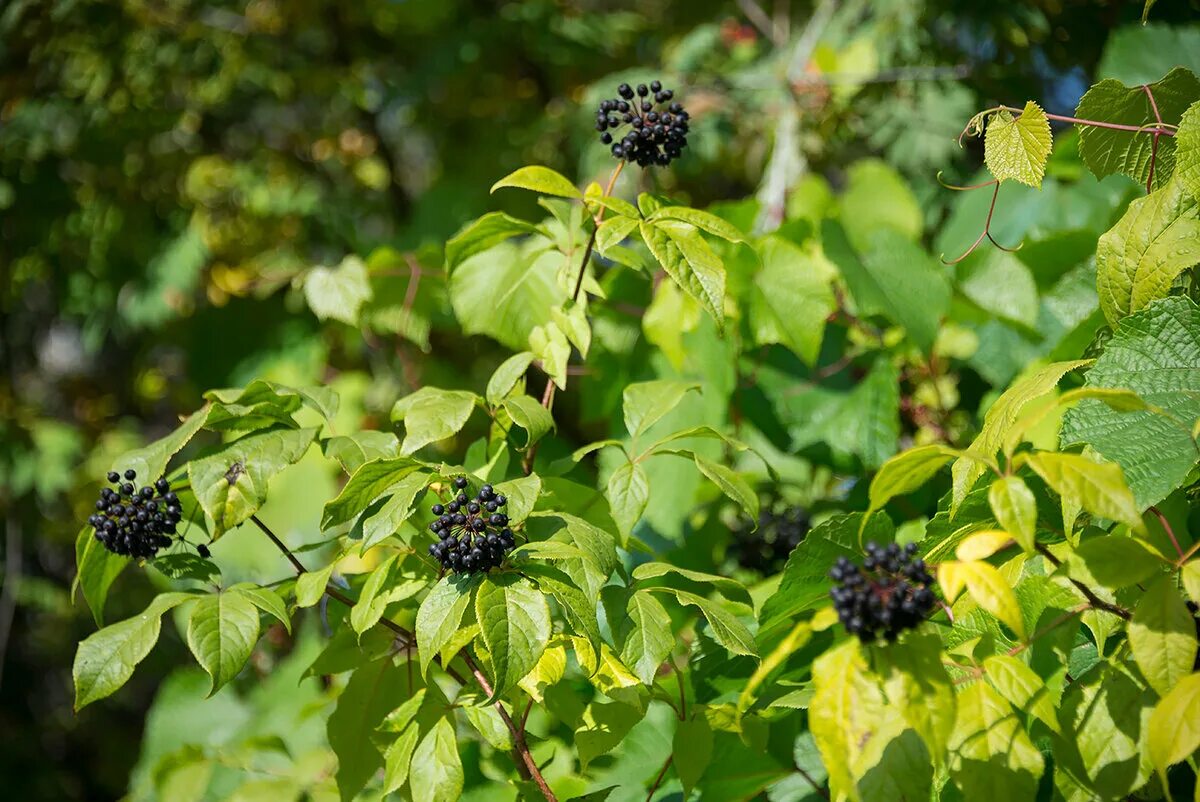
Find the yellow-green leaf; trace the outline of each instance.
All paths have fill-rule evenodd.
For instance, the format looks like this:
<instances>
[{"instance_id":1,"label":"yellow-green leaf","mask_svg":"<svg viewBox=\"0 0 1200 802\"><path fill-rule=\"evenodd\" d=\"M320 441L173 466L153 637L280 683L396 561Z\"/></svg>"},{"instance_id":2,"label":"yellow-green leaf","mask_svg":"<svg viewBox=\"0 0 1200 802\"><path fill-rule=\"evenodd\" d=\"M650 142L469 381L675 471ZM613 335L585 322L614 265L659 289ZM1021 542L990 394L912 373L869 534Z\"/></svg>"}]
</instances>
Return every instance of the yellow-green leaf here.
<instances>
[{"instance_id":1,"label":"yellow-green leaf","mask_svg":"<svg viewBox=\"0 0 1200 802\"><path fill-rule=\"evenodd\" d=\"M1012 179L1033 187L1040 187L1051 148L1052 138L1048 119L1044 111L1033 101L1028 101L1018 118L1003 109L994 114L988 124L985 135L985 163L994 177L1001 181Z\"/></svg>"}]
</instances>

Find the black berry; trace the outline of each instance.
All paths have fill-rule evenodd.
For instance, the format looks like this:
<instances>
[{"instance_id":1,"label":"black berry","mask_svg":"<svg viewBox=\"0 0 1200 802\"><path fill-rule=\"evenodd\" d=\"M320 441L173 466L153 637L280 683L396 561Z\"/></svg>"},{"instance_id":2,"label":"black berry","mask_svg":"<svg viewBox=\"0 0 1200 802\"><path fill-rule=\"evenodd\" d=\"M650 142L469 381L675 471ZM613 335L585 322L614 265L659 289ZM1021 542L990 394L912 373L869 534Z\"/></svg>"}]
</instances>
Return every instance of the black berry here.
<instances>
[{"instance_id":1,"label":"black berry","mask_svg":"<svg viewBox=\"0 0 1200 802\"><path fill-rule=\"evenodd\" d=\"M913 543L902 549L894 543L884 547L868 542L862 568L841 556L828 574L835 583L829 594L841 621L848 631L866 644L882 638L893 641L900 632L918 626L936 605L936 598L930 586L935 582L921 559L916 556L917 548Z\"/></svg>"},{"instance_id":2,"label":"black berry","mask_svg":"<svg viewBox=\"0 0 1200 802\"><path fill-rule=\"evenodd\" d=\"M176 494L170 491L169 482L164 478L157 479L152 486L136 489L132 482L136 477L136 472L130 468L123 473L126 483L120 484L121 475L114 471L107 474L108 481L119 486L119 494L108 488L103 488L95 505L96 513L87 518L87 525L93 528L95 537L107 550L120 555L143 559L154 557L158 551L170 545L171 539L182 516ZM165 505L165 512L159 512L160 502ZM121 504L122 496L129 500Z\"/></svg>"},{"instance_id":3,"label":"black berry","mask_svg":"<svg viewBox=\"0 0 1200 802\"><path fill-rule=\"evenodd\" d=\"M760 511L757 528L753 528L750 521L743 521L739 527L733 530L733 542L730 548L732 555L742 567L765 574L775 573L783 567L792 551L805 537L810 527L809 515L803 507L789 505L782 501L772 499L763 502Z\"/></svg>"},{"instance_id":4,"label":"black berry","mask_svg":"<svg viewBox=\"0 0 1200 802\"><path fill-rule=\"evenodd\" d=\"M656 109L656 104L665 104L674 97L671 89L663 89L660 80L653 80L649 85L641 84L635 89L628 84L621 84L618 88L619 98L602 100L597 108L596 126L602 144L609 146L614 157L646 167L653 165L665 166L680 155L687 144L687 114L678 102ZM622 136L611 131L627 124L635 130ZM643 99L630 104L635 95Z\"/></svg>"},{"instance_id":5,"label":"black berry","mask_svg":"<svg viewBox=\"0 0 1200 802\"><path fill-rule=\"evenodd\" d=\"M439 517L429 526L437 541L429 546L428 552L445 570L457 573L472 573L485 572L501 565L507 555L516 545L512 530L507 527L509 517L495 511L507 502L503 495L497 495L492 485L483 485L472 500L464 493L459 493L455 500L443 508L441 504L434 505L432 511ZM466 487L466 478L460 477L462 485L457 478L453 483L461 490Z\"/></svg>"}]
</instances>

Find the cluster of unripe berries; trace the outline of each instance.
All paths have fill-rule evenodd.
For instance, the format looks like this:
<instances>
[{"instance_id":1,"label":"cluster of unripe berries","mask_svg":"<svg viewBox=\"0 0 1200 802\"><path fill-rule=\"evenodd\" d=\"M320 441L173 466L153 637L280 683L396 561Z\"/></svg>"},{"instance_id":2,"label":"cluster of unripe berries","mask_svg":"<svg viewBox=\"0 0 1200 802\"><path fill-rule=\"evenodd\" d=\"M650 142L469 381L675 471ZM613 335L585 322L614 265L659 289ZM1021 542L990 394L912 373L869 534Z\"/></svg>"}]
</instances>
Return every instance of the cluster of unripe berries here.
<instances>
[{"instance_id":1,"label":"cluster of unripe berries","mask_svg":"<svg viewBox=\"0 0 1200 802\"><path fill-rule=\"evenodd\" d=\"M799 506L785 506L781 508L771 504L760 512L756 529L747 521L733 531L734 540L730 550L742 567L764 573L774 573L782 567L795 547L803 540L810 528L810 520L806 510Z\"/></svg>"},{"instance_id":2,"label":"cluster of unripe berries","mask_svg":"<svg viewBox=\"0 0 1200 802\"><path fill-rule=\"evenodd\" d=\"M840 557L829 574L835 585L830 592L836 611L847 630L865 643L873 642L881 637L891 642L903 630L916 627L933 609L936 599L930 586L934 582L923 560L916 556L918 546L910 543L903 549L893 543L884 548L872 543L866 543L866 560L861 568L844 557Z\"/></svg>"},{"instance_id":3,"label":"cluster of unripe berries","mask_svg":"<svg viewBox=\"0 0 1200 802\"><path fill-rule=\"evenodd\" d=\"M120 555L138 558L152 558L157 551L170 545L182 516L180 501L165 478L160 478L152 485L138 489L133 483L137 473L131 469L124 471L124 478L114 470L106 476L115 488L103 488L95 505L96 512L89 517L88 524L94 528L94 536L107 550Z\"/></svg>"},{"instance_id":4,"label":"cluster of unripe berries","mask_svg":"<svg viewBox=\"0 0 1200 802\"><path fill-rule=\"evenodd\" d=\"M507 505L507 498L502 494L497 494L490 484L483 485L473 500L465 493L469 483L465 477L455 477L452 483L458 494L447 504L435 503L430 510L437 518L429 527L439 541L430 546L429 553L447 570L456 573L469 573L484 572L501 565L505 557L516 545L512 530L508 526L508 517L500 510Z\"/></svg>"},{"instance_id":5,"label":"cluster of unripe berries","mask_svg":"<svg viewBox=\"0 0 1200 802\"><path fill-rule=\"evenodd\" d=\"M639 84L636 89L625 82L618 87L618 98L600 101L595 124L602 143L610 145L613 156L646 167L652 165L666 165L679 156L687 145L688 122L689 116L680 103L672 102L673 90L663 88L660 81L654 80L649 85ZM625 127L629 128L618 140L612 131Z\"/></svg>"}]
</instances>

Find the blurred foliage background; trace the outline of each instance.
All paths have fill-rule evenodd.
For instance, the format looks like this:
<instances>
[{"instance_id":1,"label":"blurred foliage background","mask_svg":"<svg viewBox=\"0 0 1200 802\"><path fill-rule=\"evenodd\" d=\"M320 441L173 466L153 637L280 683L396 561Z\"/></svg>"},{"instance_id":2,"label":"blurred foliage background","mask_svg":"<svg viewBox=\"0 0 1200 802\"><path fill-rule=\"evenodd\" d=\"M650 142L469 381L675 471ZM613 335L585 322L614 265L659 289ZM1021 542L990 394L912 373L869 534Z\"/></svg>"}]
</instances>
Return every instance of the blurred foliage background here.
<instances>
[{"instance_id":1,"label":"blurred foliage background","mask_svg":"<svg viewBox=\"0 0 1200 802\"><path fill-rule=\"evenodd\" d=\"M1135 83L1162 75L1157 52L1200 54L1195 2L1160 1L1143 28L1140 4L1086 0L986 3L939 0L668 2L417 0L8 0L0 6L0 538L4 566L0 611L0 770L8 799L74 800L145 796L159 757L188 742L230 749L229 761L269 767L278 732L288 732L286 748L314 773L328 771L316 678L298 681L313 652L281 633L254 666L271 681L241 696L231 687L205 706L196 670L170 673L183 644L158 649L122 694L75 717L71 710L70 667L75 645L95 624L71 594L75 535L113 455L170 429L207 388L242 384L255 376L338 387L345 426L384 425L393 399L425 383L479 387L499 359L495 342L463 335L446 302L440 246L466 219L524 197L489 198L491 182L526 162L547 164L584 183L606 175L610 157L594 140L592 109L621 81L662 77L685 101L695 120L695 148L670 171L626 178L625 192L657 188L695 206L739 199L760 230L806 216L844 190L867 216L908 204L936 254L973 239L983 198L947 193L934 178L968 181L981 163L977 145L960 150L954 139L974 110L1034 97L1049 111L1066 115L1099 71ZM1059 194L1016 193L992 231L1013 242L1042 225L1055 249L1072 246L1070 227L1092 248L1126 186ZM317 319L304 302L302 276L315 266L340 264L348 255L364 258L375 286L362 329ZM297 542L315 539L320 500L332 493L334 477L315 462L275 486L266 515ZM567 437L603 436L613 395L630 377L602 353L564 402ZM1032 354L1020 326L995 326L971 366L987 383L1005 383ZM228 537L214 549L227 577L281 578L285 573L268 545ZM110 621L141 610L157 579L153 571L127 571L110 603ZM1051 164L1051 176L1069 183L1079 170L1067 147ZM632 315L644 313L649 296L624 302Z\"/></svg>"}]
</instances>

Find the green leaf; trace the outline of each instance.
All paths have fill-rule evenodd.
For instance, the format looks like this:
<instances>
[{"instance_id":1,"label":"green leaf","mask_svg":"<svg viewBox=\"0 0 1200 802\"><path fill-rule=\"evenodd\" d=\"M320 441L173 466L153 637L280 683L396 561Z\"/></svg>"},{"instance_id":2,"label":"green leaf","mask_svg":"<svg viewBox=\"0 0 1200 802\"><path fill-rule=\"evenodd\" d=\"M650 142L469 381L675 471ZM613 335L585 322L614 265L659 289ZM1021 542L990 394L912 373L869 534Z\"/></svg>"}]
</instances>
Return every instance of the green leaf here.
<instances>
[{"instance_id":1,"label":"green leaf","mask_svg":"<svg viewBox=\"0 0 1200 802\"><path fill-rule=\"evenodd\" d=\"M485 396L488 404L494 407L499 405L512 391L524 376L534 358L533 354L528 351L521 351L505 360L493 373L486 387Z\"/></svg>"},{"instance_id":2,"label":"green leaf","mask_svg":"<svg viewBox=\"0 0 1200 802\"><path fill-rule=\"evenodd\" d=\"M430 475L423 471L415 471L405 476L384 492L392 494L378 511L363 521L362 543L359 553L364 553L381 541L397 533L401 526L415 511L416 498L427 486L430 480Z\"/></svg>"},{"instance_id":3,"label":"green leaf","mask_svg":"<svg viewBox=\"0 0 1200 802\"><path fill-rule=\"evenodd\" d=\"M157 595L142 613L99 630L80 642L75 657L72 671L75 690L74 709L78 711L87 705L111 695L128 681L138 663L147 656L157 641L160 631L162 614L184 602L196 598L193 594L174 592Z\"/></svg>"},{"instance_id":4,"label":"green leaf","mask_svg":"<svg viewBox=\"0 0 1200 802\"><path fill-rule=\"evenodd\" d=\"M702 238L695 227L687 223L671 220L663 220L656 223L640 222L640 230L643 238L655 258L671 278L712 316L720 331L724 326L725 267L720 259Z\"/></svg>"},{"instance_id":5,"label":"green leaf","mask_svg":"<svg viewBox=\"0 0 1200 802\"><path fill-rule=\"evenodd\" d=\"M940 767L944 765L947 745L953 731L956 715L956 698L954 686L942 662L942 643L939 637L931 633L911 633L906 639L889 647L887 653L890 671L885 683L885 694L900 710L907 725L913 728L924 742L932 759Z\"/></svg>"},{"instance_id":6,"label":"green leaf","mask_svg":"<svg viewBox=\"0 0 1200 802\"><path fill-rule=\"evenodd\" d=\"M534 700L539 703L544 702L546 691L564 678L567 665L566 645L570 640L555 638L543 653L534 669L521 680L520 687ZM503 736L506 741L512 741L506 729ZM494 706L480 709L495 710Z\"/></svg>"},{"instance_id":7,"label":"green leaf","mask_svg":"<svg viewBox=\"0 0 1200 802\"><path fill-rule=\"evenodd\" d=\"M759 500L757 492L742 476L732 469L724 465L706 458L697 453L693 453L692 458L700 472L711 481L730 499L739 504L750 520L757 521L759 512Z\"/></svg>"},{"instance_id":8,"label":"green leaf","mask_svg":"<svg viewBox=\"0 0 1200 802\"><path fill-rule=\"evenodd\" d=\"M535 356L543 372L550 376L558 387L565 389L567 382L567 369L571 351L571 345L561 327L555 321L532 328L528 340L528 346Z\"/></svg>"},{"instance_id":9,"label":"green leaf","mask_svg":"<svg viewBox=\"0 0 1200 802\"><path fill-rule=\"evenodd\" d=\"M958 713L950 743L951 777L966 799L981 802L1004 802L1008 800L1032 800L1037 796L1038 782L1044 767L1043 757L1031 741L1011 705L986 682L977 682L966 687L958 696Z\"/></svg>"},{"instance_id":10,"label":"green leaf","mask_svg":"<svg viewBox=\"0 0 1200 802\"><path fill-rule=\"evenodd\" d=\"M730 242L747 242L746 238L738 228L721 218L711 213L687 207L677 206L662 206L648 217L647 221L652 223L662 220L678 220L692 225L707 233Z\"/></svg>"},{"instance_id":11,"label":"green leaf","mask_svg":"<svg viewBox=\"0 0 1200 802\"><path fill-rule=\"evenodd\" d=\"M588 705L582 717L582 724L574 732L574 741L582 771L586 772L592 760L611 751L626 738L629 732L643 717L643 712L632 706L616 702L606 702L595 701Z\"/></svg>"},{"instance_id":12,"label":"green leaf","mask_svg":"<svg viewBox=\"0 0 1200 802\"><path fill-rule=\"evenodd\" d=\"M360 308L373 296L366 266L358 256L346 256L338 266L332 268L324 266L314 267L305 274L303 284L304 294L310 308L320 320L333 319L351 325L357 325Z\"/></svg>"},{"instance_id":13,"label":"green leaf","mask_svg":"<svg viewBox=\"0 0 1200 802\"><path fill-rule=\"evenodd\" d=\"M274 590L247 583L240 583L229 588L228 592L239 594L261 611L277 619L290 634L291 631L291 621L284 601Z\"/></svg>"},{"instance_id":14,"label":"green leaf","mask_svg":"<svg viewBox=\"0 0 1200 802\"><path fill-rule=\"evenodd\" d=\"M1160 696L1167 696L1181 679L1192 672L1198 646L1194 619L1170 577L1162 577L1149 586L1136 607L1128 629L1128 637L1134 659L1145 678Z\"/></svg>"},{"instance_id":15,"label":"green leaf","mask_svg":"<svg viewBox=\"0 0 1200 802\"><path fill-rule=\"evenodd\" d=\"M560 286L557 277L562 261L561 252L547 250L548 242L542 241L521 249L509 243L504 243L466 260L450 274L450 298L454 313L465 334L484 334L515 351L526 350L533 328L553 322L553 311L568 300L567 291Z\"/></svg>"},{"instance_id":16,"label":"green leaf","mask_svg":"<svg viewBox=\"0 0 1200 802\"><path fill-rule=\"evenodd\" d=\"M454 728L447 718L441 718L425 736L416 748L411 761L410 782L413 802L456 802L460 799L464 781L463 768L458 750Z\"/></svg>"},{"instance_id":17,"label":"green leaf","mask_svg":"<svg viewBox=\"0 0 1200 802\"><path fill-rule=\"evenodd\" d=\"M1177 178L1192 195L1194 199L1200 200L1200 100L1189 106L1182 116L1174 140L1177 146Z\"/></svg>"},{"instance_id":18,"label":"green leaf","mask_svg":"<svg viewBox=\"0 0 1200 802\"><path fill-rule=\"evenodd\" d=\"M995 113L988 122L985 134L985 163L992 175L1000 181L1012 179L1033 187L1040 187L1051 149L1052 139L1048 120L1044 111L1034 101L1028 101L1018 118L1003 109Z\"/></svg>"},{"instance_id":19,"label":"green leaf","mask_svg":"<svg viewBox=\"0 0 1200 802\"><path fill-rule=\"evenodd\" d=\"M630 594L626 606L626 619L612 623L615 632L619 632L620 658L645 685L652 685L659 669L667 658L675 644L670 617L660 601L647 591L639 590Z\"/></svg>"},{"instance_id":20,"label":"green leaf","mask_svg":"<svg viewBox=\"0 0 1200 802\"><path fill-rule=\"evenodd\" d=\"M692 390L700 391L699 383L674 380L655 380L630 384L624 390L622 396L622 406L626 428L632 437L637 437L676 407L687 393Z\"/></svg>"},{"instance_id":21,"label":"green leaf","mask_svg":"<svg viewBox=\"0 0 1200 802\"><path fill-rule=\"evenodd\" d=\"M189 463L188 470L191 487L204 511L214 522L217 533L233 528L252 516L266 500L269 480L286 467L299 461L308 449L317 433L316 429L278 430L248 435L232 442L216 453Z\"/></svg>"},{"instance_id":22,"label":"green leaf","mask_svg":"<svg viewBox=\"0 0 1200 802\"><path fill-rule=\"evenodd\" d=\"M580 583L575 582L566 572L543 564L524 565L521 570L537 582L539 588L555 598L571 631L577 635L586 638L595 650L601 645L601 636L597 614L596 597L587 595L580 587ZM582 557L583 551L563 543L555 543L574 550Z\"/></svg>"},{"instance_id":23,"label":"green leaf","mask_svg":"<svg viewBox=\"0 0 1200 802\"><path fill-rule=\"evenodd\" d=\"M924 212L906 181L892 166L879 159L863 159L852 163L847 171L847 185L841 197L839 219L851 243L860 251L867 251L876 230L887 229L915 242L920 239L923 228Z\"/></svg>"},{"instance_id":24,"label":"green leaf","mask_svg":"<svg viewBox=\"0 0 1200 802\"><path fill-rule=\"evenodd\" d=\"M352 474L366 462L385 457L396 457L399 453L399 439L390 432L363 430L350 435L337 435L323 441L322 448L325 456L338 461L347 473Z\"/></svg>"},{"instance_id":25,"label":"green leaf","mask_svg":"<svg viewBox=\"0 0 1200 802\"><path fill-rule=\"evenodd\" d=\"M1200 97L1200 81L1187 69L1176 67L1160 80L1145 86L1128 86L1111 78L1096 83L1080 98L1075 117L1126 126L1153 126L1156 121L1155 107L1166 125L1180 124L1183 111ZM1086 167L1098 178L1117 173L1125 174L1145 188L1150 175L1150 165L1153 160L1155 177L1152 187L1159 187L1172 177L1178 141L1170 136L1155 137L1145 133L1079 124L1079 154ZM1153 94L1153 106L1148 93Z\"/></svg>"},{"instance_id":26,"label":"green leaf","mask_svg":"<svg viewBox=\"0 0 1200 802\"><path fill-rule=\"evenodd\" d=\"M482 575L448 575L440 580L421 603L416 615L415 630L421 674L427 675L429 665L447 643L453 639L461 624L463 616L471 602L474 591L481 583Z\"/></svg>"},{"instance_id":27,"label":"green leaf","mask_svg":"<svg viewBox=\"0 0 1200 802\"><path fill-rule=\"evenodd\" d=\"M1118 412L1096 401L1084 401L1065 415L1060 439L1063 447L1084 442L1121 467L1139 509L1158 503L1184 481L1199 455L1189 427L1200 417L1200 308L1186 297L1172 297L1153 302L1147 308L1121 320L1086 379L1087 387L1122 388L1135 392L1155 410Z\"/></svg>"},{"instance_id":28,"label":"green leaf","mask_svg":"<svg viewBox=\"0 0 1200 802\"><path fill-rule=\"evenodd\" d=\"M740 582L727 577L681 568L671 564L662 562L648 562L640 565L633 569L632 576L635 581L643 581L669 575L677 575L692 581L710 585L730 600L747 604L753 604L749 592Z\"/></svg>"},{"instance_id":29,"label":"green leaf","mask_svg":"<svg viewBox=\"0 0 1200 802\"><path fill-rule=\"evenodd\" d=\"M1064 514L1064 527L1068 532L1072 529L1078 509L1083 509L1096 516L1126 524L1139 532L1144 529L1140 512L1130 491L1125 482L1120 466L1109 462L1098 462L1079 454L1052 452L1035 452L1028 458L1028 465L1062 498Z\"/></svg>"},{"instance_id":30,"label":"green leaf","mask_svg":"<svg viewBox=\"0 0 1200 802\"><path fill-rule=\"evenodd\" d=\"M827 318L836 310L836 302L831 286L832 275L825 262L779 236L769 236L757 247L763 265L750 289L749 321L755 344L781 344L789 348L809 366L814 366L819 355Z\"/></svg>"},{"instance_id":31,"label":"green leaf","mask_svg":"<svg viewBox=\"0 0 1200 802\"><path fill-rule=\"evenodd\" d=\"M1184 587L1193 602L1200 604L1200 560L1193 560L1182 567L1181 574L1181 579Z\"/></svg>"},{"instance_id":32,"label":"green leaf","mask_svg":"<svg viewBox=\"0 0 1200 802\"><path fill-rule=\"evenodd\" d=\"M337 771L333 772L342 802L350 802L383 765L383 758L375 744L375 730L392 710L412 694L407 671L396 667L390 654L381 659L357 666L337 700L335 709L327 720L326 730L329 744L338 759ZM362 661L360 655L355 662Z\"/></svg>"},{"instance_id":33,"label":"green leaf","mask_svg":"<svg viewBox=\"0 0 1200 802\"><path fill-rule=\"evenodd\" d=\"M737 710L739 714L749 710L754 701L754 693L770 675L774 671L785 663L792 654L805 646L811 639L813 632L812 622L808 621L800 621L794 625L792 629L761 662L739 693L737 704Z\"/></svg>"},{"instance_id":34,"label":"green leaf","mask_svg":"<svg viewBox=\"0 0 1200 802\"><path fill-rule=\"evenodd\" d=\"M982 309L1004 320L1035 330L1042 310L1036 281L1031 270L1014 254L995 248L988 248L979 251L961 262L958 268L958 290Z\"/></svg>"},{"instance_id":35,"label":"green leaf","mask_svg":"<svg viewBox=\"0 0 1200 802\"><path fill-rule=\"evenodd\" d=\"M102 626L104 622L104 606L107 594L112 584L124 568L129 563L129 559L108 551L95 537L93 528L85 525L76 538L76 560L77 570L72 586L72 597L77 589L81 590L97 626Z\"/></svg>"},{"instance_id":36,"label":"green leaf","mask_svg":"<svg viewBox=\"0 0 1200 802\"><path fill-rule=\"evenodd\" d=\"M1195 194L1186 187L1182 178L1174 178L1148 196L1133 200L1118 223L1100 238L1096 253L1097 283L1101 307L1110 323L1143 308L1151 301L1166 296L1179 273L1200 261L1200 208Z\"/></svg>"},{"instance_id":37,"label":"green leaf","mask_svg":"<svg viewBox=\"0 0 1200 802\"><path fill-rule=\"evenodd\" d=\"M1024 623L1017 597L1012 587L999 570L980 559L957 563L957 573L971 597L978 605L1004 623L1020 638L1025 638Z\"/></svg>"},{"instance_id":38,"label":"green leaf","mask_svg":"<svg viewBox=\"0 0 1200 802\"><path fill-rule=\"evenodd\" d=\"M187 552L180 552L156 557L149 563L153 568L169 578L177 580L193 580L203 582L219 581L221 572L218 566L212 561Z\"/></svg>"},{"instance_id":39,"label":"green leaf","mask_svg":"<svg viewBox=\"0 0 1200 802\"><path fill-rule=\"evenodd\" d=\"M863 524L875 512L881 509L894 497L913 492L925 484L947 463L960 453L956 450L937 443L909 449L888 459L872 479L869 490L869 507L863 519Z\"/></svg>"},{"instance_id":40,"label":"green leaf","mask_svg":"<svg viewBox=\"0 0 1200 802\"><path fill-rule=\"evenodd\" d=\"M831 797L858 799L855 782L861 774L861 763L864 754L876 746L875 741L880 735L879 726L884 717L885 704L879 684L871 675L860 644L850 639L825 652L813 664L814 693L808 708L809 727L829 775Z\"/></svg>"},{"instance_id":41,"label":"green leaf","mask_svg":"<svg viewBox=\"0 0 1200 802\"><path fill-rule=\"evenodd\" d=\"M997 654L985 658L983 665L986 678L996 690L1016 708L1027 712L1041 721L1055 733L1061 733L1056 711L1057 701L1054 694L1042 679L1028 666L1015 657L1005 654Z\"/></svg>"},{"instance_id":42,"label":"green leaf","mask_svg":"<svg viewBox=\"0 0 1200 802\"><path fill-rule=\"evenodd\" d=\"M610 475L604 494L610 505L612 515L623 537L627 537L641 518L649 499L649 480L641 463L625 462Z\"/></svg>"},{"instance_id":43,"label":"green leaf","mask_svg":"<svg viewBox=\"0 0 1200 802\"><path fill-rule=\"evenodd\" d=\"M791 427L793 451L818 443L825 443L837 453L854 455L868 468L880 466L895 453L900 433L899 406L900 402L898 369L886 355L879 355L869 374L848 393L830 394L830 401L822 413Z\"/></svg>"},{"instance_id":44,"label":"green leaf","mask_svg":"<svg viewBox=\"0 0 1200 802\"><path fill-rule=\"evenodd\" d=\"M480 635L488 651L494 675L493 693L489 701L494 701L513 687L536 665L549 640L551 633L550 612L544 595L526 579L512 574L488 575L480 585L475 598L476 617L480 626Z\"/></svg>"},{"instance_id":45,"label":"green leaf","mask_svg":"<svg viewBox=\"0 0 1200 802\"><path fill-rule=\"evenodd\" d=\"M409 476L421 470L423 465L411 457L381 457L364 463L356 469L337 497L326 503L323 509L321 529L328 529L353 519Z\"/></svg>"},{"instance_id":46,"label":"green leaf","mask_svg":"<svg viewBox=\"0 0 1200 802\"><path fill-rule=\"evenodd\" d=\"M1182 679L1155 707L1148 724L1147 752L1150 760L1159 773L1166 788L1166 773L1169 766L1183 761L1200 748L1200 673L1194 673Z\"/></svg>"},{"instance_id":47,"label":"green leaf","mask_svg":"<svg viewBox=\"0 0 1200 802\"><path fill-rule=\"evenodd\" d=\"M235 677L248 659L258 638L260 627L258 609L242 594L226 591L203 596L193 608L188 621L187 640L189 648L211 679L210 696Z\"/></svg>"},{"instance_id":48,"label":"green leaf","mask_svg":"<svg viewBox=\"0 0 1200 802\"><path fill-rule=\"evenodd\" d=\"M148 484L157 478L164 475L170 459L183 448L206 423L210 409L208 405L191 415L177 428L170 434L144 447L124 454L113 463L112 470L122 473L127 469L132 469Z\"/></svg>"},{"instance_id":49,"label":"green leaf","mask_svg":"<svg viewBox=\"0 0 1200 802\"><path fill-rule=\"evenodd\" d=\"M566 177L547 167L534 165L520 168L494 184L490 191L494 193L498 188L509 187L520 188L543 194L576 199L582 199L583 195Z\"/></svg>"},{"instance_id":50,"label":"green leaf","mask_svg":"<svg viewBox=\"0 0 1200 802\"><path fill-rule=\"evenodd\" d=\"M332 562L317 571L307 571L297 577L295 588L296 605L301 608L314 606L321 600L328 585L336 563Z\"/></svg>"},{"instance_id":51,"label":"green leaf","mask_svg":"<svg viewBox=\"0 0 1200 802\"><path fill-rule=\"evenodd\" d=\"M1068 737L1065 743L1055 743L1055 756L1096 791L1084 798L1121 799L1148 780L1151 767L1146 757L1146 726L1155 698L1152 692L1127 671L1103 664L1068 686L1059 710L1059 718Z\"/></svg>"},{"instance_id":52,"label":"green leaf","mask_svg":"<svg viewBox=\"0 0 1200 802\"><path fill-rule=\"evenodd\" d=\"M1069 566L1071 577L1090 585L1095 584L1114 590L1139 584L1158 573L1165 564L1163 560L1135 538L1108 534L1089 539L1081 544L1073 555Z\"/></svg>"},{"instance_id":53,"label":"green leaf","mask_svg":"<svg viewBox=\"0 0 1200 802\"><path fill-rule=\"evenodd\" d=\"M398 737L388 747L384 754L384 794L390 794L401 788L407 781L414 751L420 736L420 730L415 724L404 729Z\"/></svg>"},{"instance_id":54,"label":"green leaf","mask_svg":"<svg viewBox=\"0 0 1200 802\"><path fill-rule=\"evenodd\" d=\"M994 481L989 490L989 503L997 522L1028 553L1035 552L1037 515L1036 499L1023 480L1016 476L1006 476Z\"/></svg>"},{"instance_id":55,"label":"green leaf","mask_svg":"<svg viewBox=\"0 0 1200 802\"><path fill-rule=\"evenodd\" d=\"M405 428L405 436L400 452L405 455L411 454L426 445L452 437L463 428L475 407L478 398L474 393L458 390L446 390L426 386L396 402L392 410L392 420L403 421Z\"/></svg>"},{"instance_id":56,"label":"green leaf","mask_svg":"<svg viewBox=\"0 0 1200 802\"><path fill-rule=\"evenodd\" d=\"M495 493L506 495L507 503L505 509L511 525L522 523L533 509L541 492L541 479L535 474L494 484Z\"/></svg>"},{"instance_id":57,"label":"green leaf","mask_svg":"<svg viewBox=\"0 0 1200 802\"><path fill-rule=\"evenodd\" d=\"M525 448L529 448L555 427L555 422L551 412L530 396L524 395L518 395L504 400L504 407L508 412L514 423L526 431L527 435Z\"/></svg>"},{"instance_id":58,"label":"green leaf","mask_svg":"<svg viewBox=\"0 0 1200 802\"><path fill-rule=\"evenodd\" d=\"M986 470L985 460L992 460L1005 443L1008 433L1018 422L1031 403L1054 391L1060 379L1068 372L1088 364L1086 359L1070 362L1058 362L1047 365L1014 382L987 410L981 429L964 456L957 459L952 467L953 483L951 507L952 514L956 511L976 481Z\"/></svg>"},{"instance_id":59,"label":"green leaf","mask_svg":"<svg viewBox=\"0 0 1200 802\"><path fill-rule=\"evenodd\" d=\"M502 212L490 212L466 225L445 244L445 260L448 271L452 271L465 260L515 236L537 233L537 228L528 222L514 218Z\"/></svg>"},{"instance_id":60,"label":"green leaf","mask_svg":"<svg viewBox=\"0 0 1200 802\"><path fill-rule=\"evenodd\" d=\"M398 555L393 555L371 571L359 594L359 598L350 612L350 623L355 632L361 634L380 621L388 604L412 597L425 588L427 584L426 579L410 575L403 575L397 571Z\"/></svg>"},{"instance_id":61,"label":"green leaf","mask_svg":"<svg viewBox=\"0 0 1200 802\"><path fill-rule=\"evenodd\" d=\"M603 254L624 241L634 230L638 229L640 221L637 216L622 216L611 217L602 222L597 231L596 238L596 248Z\"/></svg>"},{"instance_id":62,"label":"green leaf","mask_svg":"<svg viewBox=\"0 0 1200 802\"><path fill-rule=\"evenodd\" d=\"M710 633L715 641L733 654L754 656L758 654L753 635L737 618L717 604L692 593L672 588L659 587L649 589L654 592L662 592L672 594L683 605L696 607L708 621Z\"/></svg>"},{"instance_id":63,"label":"green leaf","mask_svg":"<svg viewBox=\"0 0 1200 802\"><path fill-rule=\"evenodd\" d=\"M688 798L703 776L712 758L714 735L706 715L698 714L677 724L672 744L673 764L682 785L684 799Z\"/></svg>"}]
</instances>

